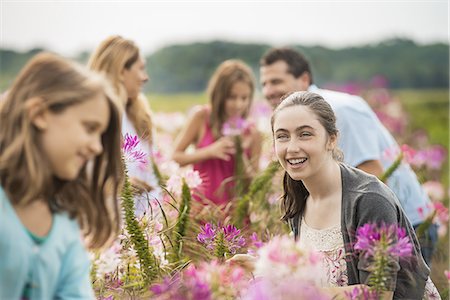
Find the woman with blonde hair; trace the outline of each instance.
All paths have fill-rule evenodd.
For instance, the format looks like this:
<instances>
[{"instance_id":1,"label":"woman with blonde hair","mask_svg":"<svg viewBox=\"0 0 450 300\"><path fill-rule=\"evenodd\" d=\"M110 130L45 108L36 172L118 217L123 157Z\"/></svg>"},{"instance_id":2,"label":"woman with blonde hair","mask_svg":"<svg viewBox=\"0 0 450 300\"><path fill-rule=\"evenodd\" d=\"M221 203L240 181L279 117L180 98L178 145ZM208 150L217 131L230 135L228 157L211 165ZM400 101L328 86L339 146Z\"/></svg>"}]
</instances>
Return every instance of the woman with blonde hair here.
<instances>
[{"instance_id":1,"label":"woman with blonde hair","mask_svg":"<svg viewBox=\"0 0 450 300\"><path fill-rule=\"evenodd\" d=\"M119 105L114 91L103 77L61 57L47 53L40 53L30 60L13 83L0 108L0 299L94 299L90 278L90 261L85 248L86 243L93 248L99 248L118 233L120 216L116 199L123 175L120 145L120 120ZM86 239L83 243L82 234Z\"/></svg>"},{"instance_id":2,"label":"woman with blonde hair","mask_svg":"<svg viewBox=\"0 0 450 300\"><path fill-rule=\"evenodd\" d=\"M132 185L137 189L139 194L136 198L136 212L139 214L145 213L149 208L150 200L161 198L161 190L158 183L158 180L153 169L152 158L153 141L151 113L146 97L140 92L143 85L148 79L144 60L140 53L139 49L133 41L124 38L116 35L109 37L101 42L90 58L88 65L90 69L104 74L112 83L123 104L124 111L122 115L122 134L137 135L141 142L141 147L148 155L147 159L148 163L144 168L140 165L129 164L127 167Z\"/></svg>"}]
</instances>

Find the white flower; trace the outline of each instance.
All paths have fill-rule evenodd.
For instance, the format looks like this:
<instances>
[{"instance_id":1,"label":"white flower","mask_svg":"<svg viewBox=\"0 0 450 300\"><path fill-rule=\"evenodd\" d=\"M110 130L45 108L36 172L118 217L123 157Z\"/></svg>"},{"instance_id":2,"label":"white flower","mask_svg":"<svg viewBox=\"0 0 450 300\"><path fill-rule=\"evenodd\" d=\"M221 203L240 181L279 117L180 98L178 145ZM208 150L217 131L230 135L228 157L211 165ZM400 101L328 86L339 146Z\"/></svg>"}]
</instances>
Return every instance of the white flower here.
<instances>
[{"instance_id":1,"label":"white flower","mask_svg":"<svg viewBox=\"0 0 450 300\"><path fill-rule=\"evenodd\" d=\"M119 265L121 261L120 256L120 244L116 243L113 246L101 253L99 257L96 261L97 271L97 277L103 277L104 275L115 271Z\"/></svg>"}]
</instances>

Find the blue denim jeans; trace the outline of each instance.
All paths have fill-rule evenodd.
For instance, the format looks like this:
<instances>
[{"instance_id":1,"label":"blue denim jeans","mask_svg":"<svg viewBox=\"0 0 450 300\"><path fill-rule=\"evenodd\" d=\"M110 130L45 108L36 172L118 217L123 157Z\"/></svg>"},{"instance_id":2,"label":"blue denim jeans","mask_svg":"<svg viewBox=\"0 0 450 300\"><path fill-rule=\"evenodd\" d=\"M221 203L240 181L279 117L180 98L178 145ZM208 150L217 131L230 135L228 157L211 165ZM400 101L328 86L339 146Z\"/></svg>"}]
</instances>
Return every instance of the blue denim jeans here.
<instances>
[{"instance_id":1,"label":"blue denim jeans","mask_svg":"<svg viewBox=\"0 0 450 300\"><path fill-rule=\"evenodd\" d=\"M418 236L418 240L421 248L422 255L425 261L430 268L431 268L432 259L436 246L438 239L438 226L437 224L433 224L429 226L429 227L422 236ZM418 224L413 226L416 231L417 229L421 224Z\"/></svg>"}]
</instances>

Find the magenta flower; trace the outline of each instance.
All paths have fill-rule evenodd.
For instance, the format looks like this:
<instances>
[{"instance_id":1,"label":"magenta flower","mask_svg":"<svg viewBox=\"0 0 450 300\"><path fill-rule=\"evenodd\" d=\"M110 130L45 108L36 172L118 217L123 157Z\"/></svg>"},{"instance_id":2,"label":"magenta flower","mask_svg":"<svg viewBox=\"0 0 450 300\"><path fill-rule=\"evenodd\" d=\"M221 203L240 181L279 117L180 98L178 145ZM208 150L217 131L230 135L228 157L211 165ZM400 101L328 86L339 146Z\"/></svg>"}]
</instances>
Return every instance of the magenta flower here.
<instances>
[{"instance_id":1,"label":"magenta flower","mask_svg":"<svg viewBox=\"0 0 450 300\"><path fill-rule=\"evenodd\" d=\"M447 206L446 208L442 202L433 202L433 205L436 212L437 217L440 223L444 224L448 222L449 220L449 212Z\"/></svg>"},{"instance_id":2,"label":"magenta flower","mask_svg":"<svg viewBox=\"0 0 450 300\"><path fill-rule=\"evenodd\" d=\"M224 233L225 240L227 241L229 251L231 254L235 254L237 250L245 246L245 238L241 236L240 235L241 231L235 227L236 226L230 224L222 228L222 229Z\"/></svg>"},{"instance_id":3,"label":"magenta flower","mask_svg":"<svg viewBox=\"0 0 450 300\"><path fill-rule=\"evenodd\" d=\"M250 238L253 244L256 248L261 248L264 244L259 238L256 232L253 232Z\"/></svg>"},{"instance_id":4,"label":"magenta flower","mask_svg":"<svg viewBox=\"0 0 450 300\"><path fill-rule=\"evenodd\" d=\"M251 111L250 113L253 119L266 118L270 119L270 117L273 111L271 107L268 103L267 101L256 101L252 107Z\"/></svg>"},{"instance_id":5,"label":"magenta flower","mask_svg":"<svg viewBox=\"0 0 450 300\"><path fill-rule=\"evenodd\" d=\"M245 119L238 117L233 117L235 118L231 118L226 122L222 125L222 135L225 136L235 136L243 134L250 126L249 121L248 123Z\"/></svg>"},{"instance_id":6,"label":"magenta flower","mask_svg":"<svg viewBox=\"0 0 450 300\"><path fill-rule=\"evenodd\" d=\"M422 184L423 189L424 189L431 200L436 202L443 201L445 197L445 192L444 187L441 182L437 181L430 180Z\"/></svg>"},{"instance_id":7,"label":"magenta flower","mask_svg":"<svg viewBox=\"0 0 450 300\"><path fill-rule=\"evenodd\" d=\"M289 277L284 278L282 281L274 281L269 278L261 277L252 281L243 298L245 300L297 300L307 300L311 299L318 300L331 300L331 297L320 290L320 288L309 282L301 281L295 278Z\"/></svg>"},{"instance_id":8,"label":"magenta flower","mask_svg":"<svg viewBox=\"0 0 450 300\"><path fill-rule=\"evenodd\" d=\"M150 288L151 291L156 295L160 295L164 293L168 292L171 290L171 286L177 284L178 274L173 277L174 278L166 277L165 277L161 283L157 284L153 284Z\"/></svg>"},{"instance_id":9,"label":"magenta flower","mask_svg":"<svg viewBox=\"0 0 450 300\"><path fill-rule=\"evenodd\" d=\"M440 169L447 156L447 151L443 146L439 145L434 145L428 149L428 166L430 169L434 169L436 170Z\"/></svg>"},{"instance_id":10,"label":"magenta flower","mask_svg":"<svg viewBox=\"0 0 450 300\"><path fill-rule=\"evenodd\" d=\"M178 300L195 299L208 300L212 299L209 285L197 273L195 267L191 265L180 275L178 274L171 278L169 277L164 278L163 282L159 284L155 284L150 287L150 289L153 293L152 299L165 300Z\"/></svg>"},{"instance_id":11,"label":"magenta flower","mask_svg":"<svg viewBox=\"0 0 450 300\"><path fill-rule=\"evenodd\" d=\"M216 249L216 237L219 231L223 232L225 244L228 253L235 254L237 250L245 246L245 238L241 236L241 231L233 225L228 225L224 227L217 227L213 224L207 223L201 228L201 232L197 236L197 240L201 243L205 245L207 249L212 250Z\"/></svg>"},{"instance_id":12,"label":"magenta flower","mask_svg":"<svg viewBox=\"0 0 450 300\"><path fill-rule=\"evenodd\" d=\"M370 224L364 224L364 225L358 228L357 231L357 241L354 247L355 250L359 250L364 251L366 252L366 256L373 256L374 252L374 246L378 242L379 242L381 237L380 233L376 231L376 225Z\"/></svg>"},{"instance_id":13,"label":"magenta flower","mask_svg":"<svg viewBox=\"0 0 450 300\"><path fill-rule=\"evenodd\" d=\"M388 246L388 252L391 256L396 257L406 257L411 255L413 246L412 245L409 238L406 234L406 230L404 228L400 228L395 225L392 226L392 231L394 231L392 234L395 233L395 229L397 230L397 240L395 243L395 237L392 238L393 242L389 248ZM389 229L388 232L389 234Z\"/></svg>"},{"instance_id":14,"label":"magenta flower","mask_svg":"<svg viewBox=\"0 0 450 300\"><path fill-rule=\"evenodd\" d=\"M404 162L406 162L410 164L414 163L416 158L416 150L405 144L402 144L400 148L396 147L386 149L384 153L383 154L384 159L385 159L389 161L394 161L399 158L399 155L402 154L402 158Z\"/></svg>"},{"instance_id":15,"label":"magenta flower","mask_svg":"<svg viewBox=\"0 0 450 300\"><path fill-rule=\"evenodd\" d=\"M208 223L201 228L202 231L197 235L197 239L200 243L205 244L206 248L210 250L214 250L214 241L216 233L216 230L212 224Z\"/></svg>"},{"instance_id":16,"label":"magenta flower","mask_svg":"<svg viewBox=\"0 0 450 300\"><path fill-rule=\"evenodd\" d=\"M376 254L382 253L383 254L395 258L410 256L413 248L405 229L399 227L395 224L387 225L383 223L379 227L375 224L367 223L357 229L357 241L353 249L362 251L366 257L372 257Z\"/></svg>"},{"instance_id":17,"label":"magenta flower","mask_svg":"<svg viewBox=\"0 0 450 300\"><path fill-rule=\"evenodd\" d=\"M409 163L411 163L413 160L416 154L416 150L412 148L408 145L407 144L403 144L402 146L401 144L401 151L403 152L404 160Z\"/></svg>"},{"instance_id":18,"label":"magenta flower","mask_svg":"<svg viewBox=\"0 0 450 300\"><path fill-rule=\"evenodd\" d=\"M356 287L349 292L345 292L345 296L350 300L375 300L379 299L377 291L373 291L366 287Z\"/></svg>"},{"instance_id":19,"label":"magenta flower","mask_svg":"<svg viewBox=\"0 0 450 300\"><path fill-rule=\"evenodd\" d=\"M254 231L250 237L250 241L251 243L249 246L247 250L248 254L252 255L256 255L258 249L264 246L264 242L262 242L259 238L257 233L255 232Z\"/></svg>"},{"instance_id":20,"label":"magenta flower","mask_svg":"<svg viewBox=\"0 0 450 300\"><path fill-rule=\"evenodd\" d=\"M439 170L444 162L447 156L447 150L443 146L439 145L435 145L423 150L417 151L412 162L411 162L414 166L419 167L425 166L426 167L433 170Z\"/></svg>"},{"instance_id":21,"label":"magenta flower","mask_svg":"<svg viewBox=\"0 0 450 300\"><path fill-rule=\"evenodd\" d=\"M190 265L184 270L178 273L172 278L166 277L162 283L152 285L150 289L153 293L151 299L164 300L183 300L194 299L199 300L222 299L240 299L241 292L245 290L248 282L244 271L241 267L228 264L221 264L213 260L213 261L201 263L199 266Z\"/></svg>"},{"instance_id":22,"label":"magenta flower","mask_svg":"<svg viewBox=\"0 0 450 300\"><path fill-rule=\"evenodd\" d=\"M138 146L140 142L137 136L126 133L124 137L123 142L122 148L126 163L137 163L143 166L144 166L148 163L147 158L146 159L147 154L139 149Z\"/></svg>"}]
</instances>

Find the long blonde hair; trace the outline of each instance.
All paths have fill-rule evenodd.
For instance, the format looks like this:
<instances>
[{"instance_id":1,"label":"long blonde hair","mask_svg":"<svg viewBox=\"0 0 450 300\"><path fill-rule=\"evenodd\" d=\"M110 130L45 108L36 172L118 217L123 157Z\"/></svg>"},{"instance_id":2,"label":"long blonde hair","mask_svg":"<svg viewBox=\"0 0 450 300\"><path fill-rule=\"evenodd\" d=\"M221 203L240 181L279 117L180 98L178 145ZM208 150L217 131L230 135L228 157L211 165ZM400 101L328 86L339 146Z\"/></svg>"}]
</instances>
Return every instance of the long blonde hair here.
<instances>
[{"instance_id":1,"label":"long blonde hair","mask_svg":"<svg viewBox=\"0 0 450 300\"><path fill-rule=\"evenodd\" d=\"M243 116L245 118L248 116L253 98L255 84L254 83L254 77L251 68L242 61L238 60L227 60L220 64L211 78L208 85L207 93L210 101L211 107L210 123L214 136L217 138L220 134L221 129L225 121L225 101L230 95L233 84L240 82L244 82L248 84L251 90L249 105Z\"/></svg>"},{"instance_id":2,"label":"long blonde hair","mask_svg":"<svg viewBox=\"0 0 450 300\"><path fill-rule=\"evenodd\" d=\"M123 178L120 144L120 116L118 100L111 86L103 77L59 56L48 53L39 53L27 63L13 83L0 108L0 183L13 205L25 205L40 198L47 200L53 212L66 211L72 218L77 218L81 228L89 239L91 247L101 247L119 230L120 216L117 202L118 190ZM39 97L45 108L56 114L71 106L99 95L104 96L107 100L110 112L110 120L106 130L101 136L103 152L94 158L88 172L86 165L81 171L78 177L72 181L65 181L58 179L51 173L48 160L39 146L39 131L32 123L26 107L29 99Z\"/></svg>"},{"instance_id":3,"label":"long blonde hair","mask_svg":"<svg viewBox=\"0 0 450 300\"><path fill-rule=\"evenodd\" d=\"M122 102L128 118L134 126L140 138L146 140L150 143L152 142L152 123L150 109L148 105L147 100L144 95L140 95L135 99L129 99L125 88L120 78L121 72L125 69L129 69L139 58L140 54L139 49L134 42L117 35L109 37L100 43L100 44L91 56L88 63L89 68L95 71L103 73L110 80L114 87Z\"/></svg>"}]
</instances>

